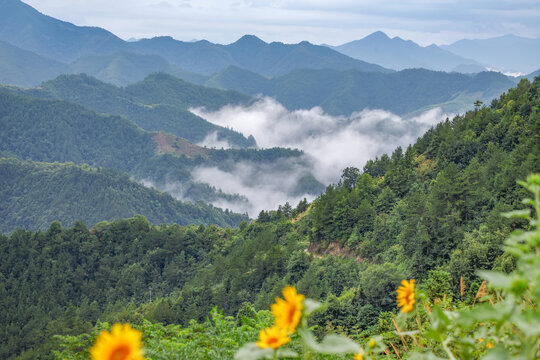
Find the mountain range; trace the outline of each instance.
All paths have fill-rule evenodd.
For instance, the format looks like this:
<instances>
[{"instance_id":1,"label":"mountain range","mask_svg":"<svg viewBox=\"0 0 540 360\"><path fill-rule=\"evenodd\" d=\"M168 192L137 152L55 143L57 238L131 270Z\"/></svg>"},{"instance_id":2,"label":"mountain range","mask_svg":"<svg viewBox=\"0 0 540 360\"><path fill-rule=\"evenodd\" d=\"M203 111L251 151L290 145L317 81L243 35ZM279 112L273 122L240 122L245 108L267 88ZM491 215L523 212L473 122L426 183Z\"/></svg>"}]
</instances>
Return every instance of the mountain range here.
<instances>
[{"instance_id":1,"label":"mountain range","mask_svg":"<svg viewBox=\"0 0 540 360\"><path fill-rule=\"evenodd\" d=\"M163 131L184 138L193 143L200 143L210 134L215 134L217 140L226 141L234 147L241 148L256 147L255 140L232 130L212 124L188 111L188 107L203 107L214 110L229 104L238 105L246 105L253 101L250 97L234 91L227 91L209 88L192 84L164 73L157 73L149 76L144 80L124 88L120 88L86 75L64 75L44 83L40 87L28 89L24 93L37 97L64 100L81 105L101 113L113 114L125 116L144 129L150 131Z\"/></svg>"},{"instance_id":2,"label":"mountain range","mask_svg":"<svg viewBox=\"0 0 540 360\"><path fill-rule=\"evenodd\" d=\"M476 72L489 66L475 56L457 55L437 46L425 47L378 32L363 39L333 48L315 45L305 41L296 44L268 43L252 35L246 35L228 46L205 41L183 42L166 36L127 42L102 28L77 26L42 14L20 0L0 0L0 83L25 87L0 86L0 156L39 162L67 162L123 172L133 179L171 193L178 198L211 202L220 200L242 203L249 200L234 191L226 193L196 179L193 174L196 168L213 169L223 176L239 172L237 165L255 164L258 172L298 170L295 188L286 189L290 195L319 194L324 187L312 174L308 158L301 151L281 148L257 150L256 138L209 122L191 112L192 107L215 111L227 106L250 107L260 95L274 98L290 110L320 107L329 115L347 116L365 109L384 109L405 117L435 107L441 107L446 114L469 110L476 99L487 103L496 95L515 85L516 79L494 72ZM204 143L227 144L236 149L222 150L200 147ZM452 73L422 69L401 69L422 66L434 69L469 71L476 74ZM249 176L250 187L263 177ZM232 224L237 220L227 220L218 216L220 224ZM365 53L369 53L378 65L366 61ZM191 217L194 222L205 217Z\"/></svg>"},{"instance_id":3,"label":"mountain range","mask_svg":"<svg viewBox=\"0 0 540 360\"><path fill-rule=\"evenodd\" d=\"M384 109L400 115L406 115L439 106L446 113L458 113L470 108L475 100L489 102L496 95L515 85L514 81L504 75L494 72L483 72L472 75L431 71L423 69L409 69L391 73L349 71L298 69L286 75L269 79L248 71L234 67L230 67L207 80L206 85L225 89L232 89L244 93L255 95L260 94L274 98L291 110L311 108L319 105L325 112L334 115L350 115L368 108L373 109Z\"/></svg>"},{"instance_id":4,"label":"mountain range","mask_svg":"<svg viewBox=\"0 0 540 360\"><path fill-rule=\"evenodd\" d=\"M18 0L0 0L0 40L51 59L67 64L87 55L111 55L122 51L126 51L149 55L159 55L170 63L187 71L209 75L232 65L241 67L269 76L282 75L296 68L320 68L353 69L368 71L391 71L380 66L354 59L325 47L303 42L297 44L267 43L253 36L246 35L234 43L227 45L214 44L204 40L193 42L183 42L167 37L159 37L131 42L124 41L106 30L94 27L79 27L42 14L28 5Z\"/></svg>"},{"instance_id":5,"label":"mountain range","mask_svg":"<svg viewBox=\"0 0 540 360\"><path fill-rule=\"evenodd\" d=\"M377 31L361 39L336 46L325 45L346 55L365 61L378 64L391 69L398 70L409 68L423 68L450 72L475 73L487 70L493 70L515 75L528 74L540 68L540 39L534 39L521 37L510 34L504 36L487 39L464 39L448 45L438 45L421 46L410 40L404 40L399 37L391 38L382 31Z\"/></svg>"},{"instance_id":6,"label":"mountain range","mask_svg":"<svg viewBox=\"0 0 540 360\"><path fill-rule=\"evenodd\" d=\"M457 55L473 59L487 67L508 73L527 74L534 72L540 68L540 38L534 39L521 37L510 34L504 36L487 39L467 39L461 40L449 45L442 45L441 48L452 52Z\"/></svg>"},{"instance_id":7,"label":"mountain range","mask_svg":"<svg viewBox=\"0 0 540 360\"><path fill-rule=\"evenodd\" d=\"M519 79L491 74L465 77L459 74L430 73L420 70L408 70L404 73L394 71L413 67L467 73L475 73L497 66L487 62L487 58L470 51L475 45L466 41L439 47L435 45L424 47L397 37L391 38L379 31L358 40L334 47L314 45L305 41L297 44L267 43L253 35L246 35L229 45L215 44L205 40L184 43L169 37L124 41L104 29L89 27L81 27L46 16L19 0L0 0L0 79L2 83L29 87L38 85L59 75L85 73L102 81L118 86L127 86L144 80L150 75L157 72L169 74L193 84L235 90L248 95L264 95L274 97L290 109L309 108L317 106L334 115L345 115L368 108L380 108L405 115L440 105L444 111L455 113L470 109L475 100L489 102L493 96L513 85ZM186 134L186 122L204 124L203 120L183 109L165 107L149 108L124 102L123 110L107 107L93 107L96 111L117 113L128 117L147 130L164 130L198 143L211 132L207 122L205 131L192 136ZM527 62L531 73L539 68L533 65L540 47L535 40L512 37L504 37L488 40L476 41L477 47L489 49L490 59L502 59L510 41L514 53L525 53L516 64ZM228 142L242 147L255 145L229 133ZM69 100L91 107L89 99L74 100L72 96ZM413 91L407 90L409 82L415 84ZM181 119L180 123L173 125L173 119ZM218 133L221 138L226 131L222 129ZM459 55L449 51L455 48ZM177 129L181 122L183 131Z\"/></svg>"},{"instance_id":8,"label":"mountain range","mask_svg":"<svg viewBox=\"0 0 540 360\"><path fill-rule=\"evenodd\" d=\"M325 188L313 178L307 165L303 164L302 151L287 149L268 149L264 150L246 149L217 150L200 147L174 135L143 130L130 120L118 115L101 115L80 105L61 100L44 99L39 89L27 90L0 87L0 156L42 162L69 162L120 171L139 181L167 191L179 198L195 201L202 200L208 203L219 200L238 203L248 202L246 198L236 194L226 194L204 183L198 182L192 177L193 169L201 166L218 168L225 173L234 171L234 164L241 162L276 168L286 168L293 162L296 167L304 169L302 181L289 191L293 194L318 194ZM226 221L226 215L217 218L196 216L188 212L184 218L199 222L208 221L224 224L234 224L237 215L231 213L232 218ZM63 186L71 187L77 179L67 175ZM90 213L84 218L92 219L100 213L93 214L95 208L87 208ZM39 213L36 203L25 202L27 207ZM132 186L125 182L111 179L115 186ZM158 198L156 206L173 206L158 203L162 200L168 202L167 198ZM5 182L16 173L4 172ZM179 214L170 213L162 219L172 219ZM68 224L71 218L58 218ZM29 224L19 222L17 226L24 226ZM137 211L135 207L124 211ZM191 209L186 204L183 209ZM125 212L116 216L126 216Z\"/></svg>"},{"instance_id":9,"label":"mountain range","mask_svg":"<svg viewBox=\"0 0 540 360\"><path fill-rule=\"evenodd\" d=\"M378 64L391 69L397 70L401 70L409 68L422 68L450 72L475 73L487 70L486 68L476 61L459 56L447 50L442 49L434 44L426 47L423 47L410 40L404 40L399 37L390 38L383 31L377 31L361 39L350 42L337 46L328 46L331 48L351 57Z\"/></svg>"}]
</instances>

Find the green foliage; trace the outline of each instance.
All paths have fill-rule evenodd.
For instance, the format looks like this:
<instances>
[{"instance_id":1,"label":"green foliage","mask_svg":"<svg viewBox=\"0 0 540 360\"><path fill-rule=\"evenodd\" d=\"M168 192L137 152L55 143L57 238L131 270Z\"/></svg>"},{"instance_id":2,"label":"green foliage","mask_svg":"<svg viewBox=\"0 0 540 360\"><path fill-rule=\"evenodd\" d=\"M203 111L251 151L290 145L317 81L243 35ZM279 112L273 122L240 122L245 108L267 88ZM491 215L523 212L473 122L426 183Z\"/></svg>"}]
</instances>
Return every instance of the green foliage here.
<instances>
[{"instance_id":1,"label":"green foliage","mask_svg":"<svg viewBox=\"0 0 540 360\"><path fill-rule=\"evenodd\" d=\"M186 327L175 325L165 326L144 321L137 327L143 334L145 357L158 360L181 359L231 359L241 345L257 337L259 329L270 325L272 320L269 311L261 311L252 315L250 323L237 326L233 317L225 316L214 307L207 319L201 323L193 321ZM109 330L109 323L97 323L90 333L73 336L56 336L60 344L59 350L54 351L54 359L65 360L88 359L88 350L101 330Z\"/></svg>"},{"instance_id":2,"label":"green foliage","mask_svg":"<svg viewBox=\"0 0 540 360\"><path fill-rule=\"evenodd\" d=\"M185 301L164 298L190 281L198 271L203 271L231 241L232 229L222 229L212 225L181 227L177 225L151 226L146 218L137 216L133 218L107 223L101 223L89 230L80 222L69 228L62 228L58 222L53 222L45 232L33 232L18 230L9 236L0 236L0 288L2 308L0 315L1 330L4 335L0 341L0 357L4 359L16 358L25 352L34 357L47 357L54 345L52 334L77 334L86 330L98 320L141 321L135 310L139 305L149 303L139 311L154 321L188 323L193 318L204 318L210 309L207 295L187 285L182 294ZM189 306L195 306L190 314ZM182 310L178 306L188 306Z\"/></svg>"},{"instance_id":3,"label":"green foliage","mask_svg":"<svg viewBox=\"0 0 540 360\"><path fill-rule=\"evenodd\" d=\"M208 185L197 183L191 177L192 170L198 166L215 166L225 171L232 169L234 163L242 160L261 163L279 163L275 166L288 166L286 162L278 162L283 158L298 158L303 154L296 150L278 148L262 150L249 149L217 150L204 149L188 143L194 154L161 152L154 134L145 131L130 121L120 116L101 115L74 104L62 101L31 98L6 88L0 88L0 155L45 162L70 162L98 167L110 168L128 173L134 178L162 189L167 189L179 197L186 197L194 201L202 200L213 201L220 199L240 201L246 200L238 195L225 194ZM298 185L294 192L309 193L319 193L322 184L308 179ZM84 82L96 82L87 77L82 76L78 78L82 84L80 88L85 90ZM112 92L121 90L110 86ZM18 221L19 226L25 225L24 221ZM69 92L76 97L76 92ZM108 98L105 91L104 98Z\"/></svg>"},{"instance_id":4,"label":"green foliage","mask_svg":"<svg viewBox=\"0 0 540 360\"><path fill-rule=\"evenodd\" d=\"M460 309L452 309L444 304L433 305L427 324L418 323L417 341L423 344L406 355L416 359L430 359L436 356L453 359L538 359L540 355L540 310L538 302L540 295L540 174L528 175L527 182L519 182L534 195L532 199L526 198L523 202L534 209L534 214L530 208L509 212L506 216L527 219L530 224L528 231L516 230L505 242L505 250L517 259L516 269L508 274L498 271L478 271L479 275L489 283L490 291L484 290L483 294L489 300L479 305Z\"/></svg>"}]
</instances>

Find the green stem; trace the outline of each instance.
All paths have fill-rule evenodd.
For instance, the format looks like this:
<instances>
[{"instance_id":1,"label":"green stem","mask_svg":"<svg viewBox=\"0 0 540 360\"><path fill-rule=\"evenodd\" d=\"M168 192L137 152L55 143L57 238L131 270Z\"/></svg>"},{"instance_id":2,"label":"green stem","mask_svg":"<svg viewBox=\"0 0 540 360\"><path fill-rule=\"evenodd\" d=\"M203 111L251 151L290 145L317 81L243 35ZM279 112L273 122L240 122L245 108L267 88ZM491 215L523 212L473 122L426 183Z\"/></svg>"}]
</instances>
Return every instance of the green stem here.
<instances>
[{"instance_id":1,"label":"green stem","mask_svg":"<svg viewBox=\"0 0 540 360\"><path fill-rule=\"evenodd\" d=\"M456 360L456 359L449 348L447 344L449 341L448 337L446 340L442 342L442 344L443 348L448 355L451 360Z\"/></svg>"},{"instance_id":2,"label":"green stem","mask_svg":"<svg viewBox=\"0 0 540 360\"><path fill-rule=\"evenodd\" d=\"M415 311L416 313L416 324L417 322L420 337L422 337L422 323L420 315L419 307L419 303L417 303ZM423 304L423 299L422 302Z\"/></svg>"},{"instance_id":3,"label":"green stem","mask_svg":"<svg viewBox=\"0 0 540 360\"><path fill-rule=\"evenodd\" d=\"M303 340L303 359L308 360L309 358L309 346L308 348L307 344L305 340Z\"/></svg>"}]
</instances>

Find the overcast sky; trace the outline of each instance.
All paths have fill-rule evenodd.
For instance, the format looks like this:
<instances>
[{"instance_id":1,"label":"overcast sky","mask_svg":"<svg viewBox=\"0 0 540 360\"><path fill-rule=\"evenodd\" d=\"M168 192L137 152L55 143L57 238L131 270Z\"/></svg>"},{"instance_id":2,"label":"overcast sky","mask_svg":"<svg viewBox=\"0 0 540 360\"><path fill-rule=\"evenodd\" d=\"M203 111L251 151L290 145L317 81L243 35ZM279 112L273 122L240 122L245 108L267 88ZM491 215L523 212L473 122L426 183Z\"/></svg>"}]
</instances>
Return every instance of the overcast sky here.
<instances>
[{"instance_id":1,"label":"overcast sky","mask_svg":"<svg viewBox=\"0 0 540 360\"><path fill-rule=\"evenodd\" d=\"M522 36L536 38L540 37L540 0L318 0L114 0L23 0L45 14L80 25L100 26L125 39L169 35L179 40L206 39L210 41L225 44L233 42L245 34L253 34L268 42L277 41L295 43L305 40L318 44L323 43L337 45L361 38L379 29L391 36L398 36L424 45L435 44L447 44L463 38L487 38L511 33Z\"/></svg>"}]
</instances>

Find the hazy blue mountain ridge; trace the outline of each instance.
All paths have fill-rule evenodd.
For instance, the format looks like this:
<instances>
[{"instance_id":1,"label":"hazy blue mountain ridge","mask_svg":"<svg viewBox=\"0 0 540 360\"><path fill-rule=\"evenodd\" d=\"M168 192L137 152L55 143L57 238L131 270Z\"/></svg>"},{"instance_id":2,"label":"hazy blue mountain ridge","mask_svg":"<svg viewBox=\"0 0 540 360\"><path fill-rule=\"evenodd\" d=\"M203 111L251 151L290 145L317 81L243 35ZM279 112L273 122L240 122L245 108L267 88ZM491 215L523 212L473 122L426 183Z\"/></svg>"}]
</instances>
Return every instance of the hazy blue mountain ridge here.
<instances>
[{"instance_id":1,"label":"hazy blue mountain ridge","mask_svg":"<svg viewBox=\"0 0 540 360\"><path fill-rule=\"evenodd\" d=\"M159 72L167 73L196 84L200 84L206 80L206 76L186 71L170 63L160 56L156 55L146 55L138 54L126 51L120 51L113 54L107 55L89 55L81 57L69 65L68 73L79 74L84 73L94 77L102 81L119 86L125 86L145 79L149 74Z\"/></svg>"},{"instance_id":2,"label":"hazy blue mountain ridge","mask_svg":"<svg viewBox=\"0 0 540 360\"><path fill-rule=\"evenodd\" d=\"M0 41L0 84L16 85L23 86L32 86L55 77L62 73L67 71L67 65L51 59L46 58L30 51L21 49L5 42Z\"/></svg>"},{"instance_id":3,"label":"hazy blue mountain ridge","mask_svg":"<svg viewBox=\"0 0 540 360\"><path fill-rule=\"evenodd\" d=\"M0 40L10 43L18 47L61 62L68 63L88 53L94 53L105 54L115 52L124 47L125 42L107 30L97 27L82 27L42 14L32 7L18 0L0 0Z\"/></svg>"},{"instance_id":4,"label":"hazy blue mountain ridge","mask_svg":"<svg viewBox=\"0 0 540 360\"><path fill-rule=\"evenodd\" d=\"M461 40L449 45L442 45L441 48L452 52L457 55L473 59L481 63L500 71L509 72L518 72L527 74L537 70L540 66L540 38L534 39L521 37L510 34L504 36L487 39L477 39L473 40L465 39Z\"/></svg>"},{"instance_id":5,"label":"hazy blue mountain ridge","mask_svg":"<svg viewBox=\"0 0 540 360\"><path fill-rule=\"evenodd\" d=\"M350 42L337 46L328 46L331 48L351 57L372 63L375 63L388 68L396 70L401 70L409 68L422 68L449 72L454 71L470 73L480 72L486 70L484 66L473 60L464 58L456 55L433 44L425 47L421 46L410 40L404 40L399 37L390 38L383 31L377 31L361 39Z\"/></svg>"},{"instance_id":6,"label":"hazy blue mountain ridge","mask_svg":"<svg viewBox=\"0 0 540 360\"><path fill-rule=\"evenodd\" d=\"M298 44L266 43L253 36L245 36L234 43L227 45L214 44L205 40L193 42L186 42L175 40L170 37L159 37L131 42L126 42L106 30L95 27L80 27L42 14L30 6L18 0L0 0L0 40L64 63L70 63L84 56L93 55L109 55L124 51L160 56L173 65L179 67L185 71L208 75L215 73L231 65L242 67L269 76L283 75L297 68L320 68L351 69L386 72L391 71L378 65L365 63L324 47L311 44L305 41ZM86 62L81 60L74 65L79 68Z\"/></svg>"}]
</instances>

